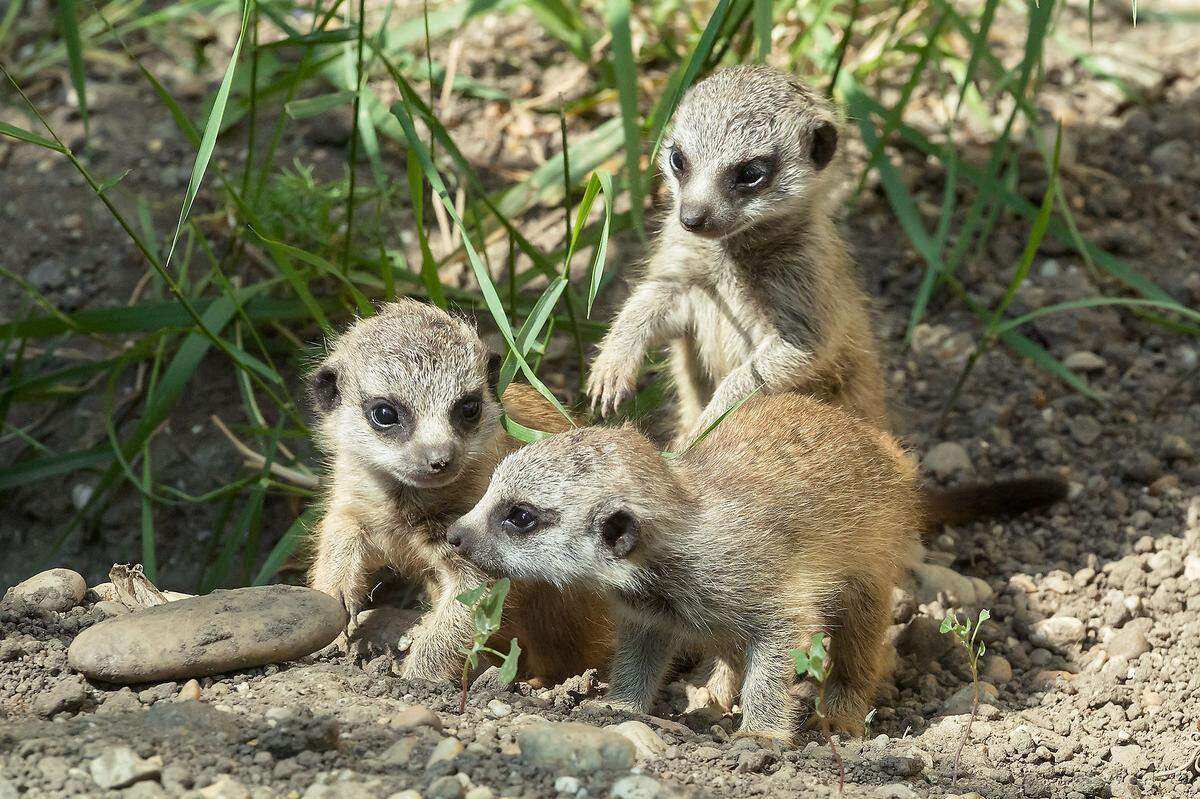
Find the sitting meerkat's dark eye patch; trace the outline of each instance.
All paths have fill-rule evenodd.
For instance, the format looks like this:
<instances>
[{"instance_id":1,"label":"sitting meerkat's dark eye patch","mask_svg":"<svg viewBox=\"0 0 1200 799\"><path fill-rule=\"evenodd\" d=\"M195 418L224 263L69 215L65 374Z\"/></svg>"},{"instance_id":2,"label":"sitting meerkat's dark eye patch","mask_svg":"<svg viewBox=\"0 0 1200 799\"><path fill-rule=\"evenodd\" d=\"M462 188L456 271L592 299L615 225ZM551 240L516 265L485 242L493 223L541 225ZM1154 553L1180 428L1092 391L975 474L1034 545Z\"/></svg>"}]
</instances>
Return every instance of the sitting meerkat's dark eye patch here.
<instances>
[{"instance_id":1,"label":"sitting meerkat's dark eye patch","mask_svg":"<svg viewBox=\"0 0 1200 799\"><path fill-rule=\"evenodd\" d=\"M732 181L735 189L741 192L753 192L765 188L770 182L775 170L775 163L773 159L766 157L757 157L737 165L732 172Z\"/></svg>"},{"instance_id":2,"label":"sitting meerkat's dark eye patch","mask_svg":"<svg viewBox=\"0 0 1200 799\"><path fill-rule=\"evenodd\" d=\"M480 419L482 411L482 395L478 392L473 392L460 398L451 409L450 418L455 427L462 429L470 428Z\"/></svg>"},{"instance_id":3,"label":"sitting meerkat's dark eye patch","mask_svg":"<svg viewBox=\"0 0 1200 799\"><path fill-rule=\"evenodd\" d=\"M368 401L365 405L366 416L370 424L375 430L391 434L404 429L408 427L411 416L407 408L390 400L380 398Z\"/></svg>"}]
</instances>

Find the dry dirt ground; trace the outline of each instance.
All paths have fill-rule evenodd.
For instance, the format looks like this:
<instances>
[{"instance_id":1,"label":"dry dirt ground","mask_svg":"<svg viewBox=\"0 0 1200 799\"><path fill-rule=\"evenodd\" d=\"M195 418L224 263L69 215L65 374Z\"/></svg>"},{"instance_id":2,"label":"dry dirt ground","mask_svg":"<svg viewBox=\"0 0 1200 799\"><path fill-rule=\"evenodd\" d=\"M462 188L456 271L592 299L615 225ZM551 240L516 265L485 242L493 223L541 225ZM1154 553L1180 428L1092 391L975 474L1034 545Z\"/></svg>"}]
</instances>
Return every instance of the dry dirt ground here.
<instances>
[{"instance_id":1,"label":"dry dirt ground","mask_svg":"<svg viewBox=\"0 0 1200 799\"><path fill-rule=\"evenodd\" d=\"M887 343L897 425L940 480L1057 470L1071 481L1071 500L1041 515L945 530L930 545L929 559L971 579L930 567L896 600L893 629L899 654L895 673L883 686L868 740L842 743L847 796L1156 797L1200 795L1200 416L1196 342L1109 307L1039 319L1024 332L1081 370L1105 402L1092 402L1003 350L984 354L940 432L936 419L980 328L974 316L953 300L936 302L910 348L901 344L922 261L905 243L881 193L871 188L847 214L846 229L870 289L879 297L879 332ZM525 757L516 737L536 717L602 726L623 721L588 702L602 693L588 677L554 689L477 692L461 716L454 687L410 684L389 675L384 661L310 660L202 681L199 702L177 702L180 685L139 686L134 691L84 683L65 666L65 647L76 633L103 615L87 605L61 615L0 608L0 796L105 795L94 780L92 760L122 746L151 761L129 795L377 797L542 796L816 796L836 794L838 778L829 750L814 736L795 749L765 748L727 736L734 720L682 715L687 690L676 684L647 723L662 745L645 736L636 772L547 767ZM1069 121L1064 190L1083 232L1193 307L1200 305L1200 100L1200 29L1143 20L1136 29L1101 8L1095 50L1113 63L1132 63L1145 103L1131 102L1054 45L1049 51L1045 107ZM125 302L141 273L132 252L64 165L6 143L0 144L6 264L69 309ZM137 163L131 187L155 195L179 196L188 164L161 114L132 79L115 78L98 88L94 123L107 173ZM183 403L154 460L185 489L199 492L214 475L238 469L238 459L203 421L235 395L226 370L211 365L211 389ZM25 489L0 498L0 588L23 578L72 510L69 490ZM947 610L990 608L982 706L953 785L950 765L965 728L969 678L963 654L936 628ZM1110 290L1111 284L1079 258L1049 244L1041 252L1010 313ZM136 502L110 510L98 535L73 539L57 557L96 584L111 563L135 557ZM164 588L189 588L195 554L212 522L204 510L165 511L163 560ZM1003 223L988 248L966 260L963 281L990 302L1001 296L1024 242L1025 224ZM903 152L903 175L920 200L937 207L943 175L917 153ZM63 440L102 435L101 406L63 421ZM490 70L486 48L467 47L465 66L475 77L515 80ZM525 160L554 145L553 127L500 138L531 142ZM419 704L437 715L437 725L408 728L399 711ZM340 157L313 136L288 143L317 161ZM0 290L0 312L10 319L27 311L10 284ZM469 140L478 123L465 111L455 134ZM1044 185L1033 174L1023 190L1036 201ZM44 86L39 100L51 106L63 89ZM489 35L529 27L497 20ZM77 122L64 107L52 117L68 129ZM542 75L526 89L535 95L551 81ZM165 145L144 148L145 130ZM1079 36L1080 19L1064 22Z\"/></svg>"}]
</instances>

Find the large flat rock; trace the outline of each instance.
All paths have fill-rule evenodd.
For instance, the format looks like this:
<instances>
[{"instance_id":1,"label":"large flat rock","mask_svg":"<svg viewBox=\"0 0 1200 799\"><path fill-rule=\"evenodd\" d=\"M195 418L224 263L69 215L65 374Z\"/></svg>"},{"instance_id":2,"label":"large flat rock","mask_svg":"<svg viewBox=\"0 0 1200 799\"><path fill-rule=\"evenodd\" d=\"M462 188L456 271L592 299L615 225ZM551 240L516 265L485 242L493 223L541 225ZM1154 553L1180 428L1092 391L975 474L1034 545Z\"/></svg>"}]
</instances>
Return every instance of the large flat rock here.
<instances>
[{"instance_id":1,"label":"large flat rock","mask_svg":"<svg viewBox=\"0 0 1200 799\"><path fill-rule=\"evenodd\" d=\"M297 586L276 585L214 592L208 595L168 603L104 621L84 631L72 642L67 656L71 667L92 679L128 684L205 676L299 658L316 651L333 641L346 625L346 614L339 601L321 592Z\"/></svg>"}]
</instances>

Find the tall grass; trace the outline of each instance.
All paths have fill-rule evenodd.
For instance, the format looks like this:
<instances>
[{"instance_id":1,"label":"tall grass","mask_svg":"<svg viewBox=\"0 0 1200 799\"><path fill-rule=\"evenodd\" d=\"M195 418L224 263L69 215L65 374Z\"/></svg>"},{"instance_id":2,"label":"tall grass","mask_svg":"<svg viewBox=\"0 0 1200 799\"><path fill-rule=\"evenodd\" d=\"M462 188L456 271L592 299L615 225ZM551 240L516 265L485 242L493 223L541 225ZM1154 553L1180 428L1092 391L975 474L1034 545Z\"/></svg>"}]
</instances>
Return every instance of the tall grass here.
<instances>
[{"instance_id":1,"label":"tall grass","mask_svg":"<svg viewBox=\"0 0 1200 799\"><path fill-rule=\"evenodd\" d=\"M606 267L609 237L622 235L636 247L646 240L654 159L672 110L688 86L718 65L758 59L783 65L826 87L845 105L871 153L856 185L877 175L898 225L924 263L923 278L912 300L909 333L921 322L936 292L947 288L980 316L979 350L1002 344L1094 397L1086 383L1020 330L1039 315L1115 303L1195 336L1200 320L1147 278L1079 236L1068 206L1054 195L1058 151L1043 154L1051 178L1044 203L1036 207L1015 190L1035 114L1046 41L1063 6L1054 0L987 0L970 13L946 0L827 0L803 4L766 0L595 2L488 0L439 4L423 13L390 2L186 0L160 7L138 0L60 4L53 35L23 36L18 0L0 18L0 56L10 104L28 124L0 123L0 134L67 160L124 232L147 272L147 288L130 304L64 313L8 267L1 272L28 299L29 314L0 326L7 373L0 391L0 439L15 458L0 470L0 492L87 472L94 491L49 550L103 513L123 491L139 498L141 558L154 580L164 508L199 504L211 508L214 529L197 588L274 580L312 523L318 469L297 445L309 436L295 378L319 339L377 302L405 294L488 314L505 342L504 383L520 374L566 413L537 371L552 337L565 337L580 355L604 332L592 306L612 274ZM502 91L451 72L446 45L489 13L524 13L586 70L587 89L563 108L563 148L527 176L498 185L463 154L431 98L446 94L511 101ZM21 89L65 67L84 122L89 120L88 64L101 59L128 63L195 154L175 225L164 235L153 224L120 181L95 174L86 150L74 152L45 119L50 92L27 97ZM191 496L160 479L150 449L184 396L197 391L201 362L221 358L236 378L241 417L212 423L246 459L246 472ZM185 108L142 57L198 19L238 19L238 34L202 114ZM1010 319L1005 313L1044 235L1057 238L1114 279L1119 294L1062 304ZM340 108L350 109L352 124L342 180L319 180L303 162L281 163L280 145L290 124ZM963 262L983 246L1000 219L1026 218L1031 235L1003 302L991 309L958 275ZM110 409L106 440L88 448L55 450L40 417L13 413L18 406L64 409L95 395ZM937 216L923 212L895 164L897 148L920 151L941 166L945 184ZM943 86L952 112L946 130L936 137L912 125L909 104L918 86ZM1002 11L1024 31L1024 50L1014 68L991 49L989 34ZM983 166L965 160L955 124L966 115L993 133L989 158ZM531 219L555 208L564 216L562 240L550 250L523 235ZM267 529L265 507L283 497L295 497L288 529ZM102 355L68 363L53 354L80 339L99 344ZM637 398L639 411L657 405L665 393L660 378ZM466 290L445 279L450 266L466 263L474 284ZM202 224L193 212L200 196L219 210ZM245 161L228 169L213 155L245 150ZM412 247L401 243L399 223L416 235ZM514 436L538 435L510 422ZM493 264L506 242L509 256Z\"/></svg>"}]
</instances>

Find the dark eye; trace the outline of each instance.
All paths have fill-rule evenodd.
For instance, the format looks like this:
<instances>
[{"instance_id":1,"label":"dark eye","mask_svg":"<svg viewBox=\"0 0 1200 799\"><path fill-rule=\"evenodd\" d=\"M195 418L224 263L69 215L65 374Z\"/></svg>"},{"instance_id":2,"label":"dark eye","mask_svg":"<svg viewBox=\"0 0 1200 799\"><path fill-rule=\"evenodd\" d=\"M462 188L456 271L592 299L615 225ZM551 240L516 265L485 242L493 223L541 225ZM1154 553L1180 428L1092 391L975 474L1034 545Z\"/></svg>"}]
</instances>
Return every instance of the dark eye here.
<instances>
[{"instance_id":1,"label":"dark eye","mask_svg":"<svg viewBox=\"0 0 1200 799\"><path fill-rule=\"evenodd\" d=\"M737 185L741 188L757 188L765 183L769 175L767 167L759 161L750 161L738 167L735 178Z\"/></svg>"},{"instance_id":2,"label":"dark eye","mask_svg":"<svg viewBox=\"0 0 1200 799\"><path fill-rule=\"evenodd\" d=\"M481 411L481 399L476 396L470 396L461 400L459 404L459 411L463 419L470 421L477 419Z\"/></svg>"},{"instance_id":3,"label":"dark eye","mask_svg":"<svg viewBox=\"0 0 1200 799\"><path fill-rule=\"evenodd\" d=\"M677 174L682 173L686 170L687 166L686 158L678 148L672 148L669 158L670 165Z\"/></svg>"},{"instance_id":4,"label":"dark eye","mask_svg":"<svg viewBox=\"0 0 1200 799\"><path fill-rule=\"evenodd\" d=\"M517 505L512 507L508 514L502 522L503 526L507 528L509 532L528 533L532 531L537 523L537 517L531 509L523 505Z\"/></svg>"},{"instance_id":5,"label":"dark eye","mask_svg":"<svg viewBox=\"0 0 1200 799\"><path fill-rule=\"evenodd\" d=\"M386 402L378 402L369 410L369 419L373 425L379 428L386 428L394 425L399 422L399 413L396 407L390 403Z\"/></svg>"}]
</instances>

